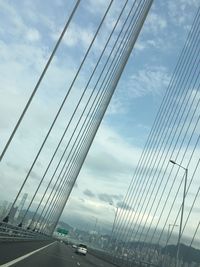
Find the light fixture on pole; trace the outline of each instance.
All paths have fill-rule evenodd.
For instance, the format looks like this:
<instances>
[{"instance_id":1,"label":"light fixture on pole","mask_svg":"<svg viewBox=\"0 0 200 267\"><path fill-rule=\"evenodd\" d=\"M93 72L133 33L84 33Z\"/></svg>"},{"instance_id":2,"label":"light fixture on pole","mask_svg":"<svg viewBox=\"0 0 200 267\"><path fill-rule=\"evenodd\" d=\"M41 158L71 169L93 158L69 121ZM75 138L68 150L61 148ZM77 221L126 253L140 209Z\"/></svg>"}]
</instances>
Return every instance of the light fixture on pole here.
<instances>
[{"instance_id":1,"label":"light fixture on pole","mask_svg":"<svg viewBox=\"0 0 200 267\"><path fill-rule=\"evenodd\" d=\"M184 185L183 196L181 212L180 224L179 228L179 232L177 244L177 248L176 261L176 267L180 266L179 265L179 256L180 246L180 242L182 231L183 216L184 210L185 199L186 193L187 179L188 173L188 169L179 164L172 160L170 160L171 163L176 165L185 170L185 176Z\"/></svg>"}]
</instances>

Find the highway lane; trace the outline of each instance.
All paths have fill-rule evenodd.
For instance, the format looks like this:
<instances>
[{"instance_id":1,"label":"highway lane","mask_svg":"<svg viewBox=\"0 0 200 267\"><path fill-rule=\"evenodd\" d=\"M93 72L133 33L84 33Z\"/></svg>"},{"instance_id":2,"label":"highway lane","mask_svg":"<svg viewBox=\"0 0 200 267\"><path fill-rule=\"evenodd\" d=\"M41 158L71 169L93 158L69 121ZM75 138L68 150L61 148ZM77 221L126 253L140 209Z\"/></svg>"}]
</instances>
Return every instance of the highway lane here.
<instances>
[{"instance_id":1,"label":"highway lane","mask_svg":"<svg viewBox=\"0 0 200 267\"><path fill-rule=\"evenodd\" d=\"M24 267L46 267L44 266L51 267L78 267L76 266L85 267L114 267L114 265L108 263L88 253L86 256L76 254L74 249L70 246L65 245L64 243L58 242L54 242L54 243L47 247L35 253L34 254L11 265L8 264L8 263L4 265L0 265L1 266L5 266L5 267L9 266Z\"/></svg>"},{"instance_id":2,"label":"highway lane","mask_svg":"<svg viewBox=\"0 0 200 267\"><path fill-rule=\"evenodd\" d=\"M0 242L0 266L4 263L8 262L17 258L23 255L40 248L45 246L53 242L52 240L48 241L19 241L9 242L11 241L5 242L7 241Z\"/></svg>"}]
</instances>

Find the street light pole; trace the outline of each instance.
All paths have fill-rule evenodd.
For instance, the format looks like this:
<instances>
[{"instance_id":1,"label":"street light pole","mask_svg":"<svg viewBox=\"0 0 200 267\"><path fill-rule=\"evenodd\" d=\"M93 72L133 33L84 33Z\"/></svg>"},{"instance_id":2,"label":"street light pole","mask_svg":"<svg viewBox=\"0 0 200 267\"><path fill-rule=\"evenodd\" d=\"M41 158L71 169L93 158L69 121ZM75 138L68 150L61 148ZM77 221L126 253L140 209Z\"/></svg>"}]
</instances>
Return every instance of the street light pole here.
<instances>
[{"instance_id":1,"label":"street light pole","mask_svg":"<svg viewBox=\"0 0 200 267\"><path fill-rule=\"evenodd\" d=\"M174 224L169 224L168 227L167 236L165 249L164 258L164 266L165 266L167 254L167 245L169 241L170 237L170 229L171 225L174 229L174 227L178 227L180 225Z\"/></svg>"},{"instance_id":2,"label":"street light pole","mask_svg":"<svg viewBox=\"0 0 200 267\"><path fill-rule=\"evenodd\" d=\"M186 193L187 179L188 173L188 169L179 164L172 160L170 160L171 163L176 165L180 167L185 170L185 174L184 187L183 196L181 212L180 224L179 228L179 232L177 244L177 248L176 261L176 267L180 266L179 265L179 258L180 246L180 242L182 231L183 216L184 210L185 199Z\"/></svg>"}]
</instances>

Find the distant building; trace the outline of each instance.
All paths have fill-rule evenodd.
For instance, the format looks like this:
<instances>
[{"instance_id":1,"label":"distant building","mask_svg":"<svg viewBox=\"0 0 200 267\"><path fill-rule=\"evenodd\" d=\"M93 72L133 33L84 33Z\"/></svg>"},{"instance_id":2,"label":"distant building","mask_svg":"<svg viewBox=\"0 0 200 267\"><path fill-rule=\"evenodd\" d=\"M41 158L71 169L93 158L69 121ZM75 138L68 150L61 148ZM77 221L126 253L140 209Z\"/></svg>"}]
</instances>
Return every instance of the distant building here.
<instances>
[{"instance_id":1,"label":"distant building","mask_svg":"<svg viewBox=\"0 0 200 267\"><path fill-rule=\"evenodd\" d=\"M10 211L9 218L9 219L11 222L14 221L14 218L18 209L18 207L12 207Z\"/></svg>"},{"instance_id":2,"label":"distant building","mask_svg":"<svg viewBox=\"0 0 200 267\"><path fill-rule=\"evenodd\" d=\"M0 207L0 217L2 218L6 216L11 206L11 202L10 204L9 202L5 200L1 202Z\"/></svg>"},{"instance_id":3,"label":"distant building","mask_svg":"<svg viewBox=\"0 0 200 267\"><path fill-rule=\"evenodd\" d=\"M15 219L20 220L23 216L23 212L24 214L23 210L25 203L27 199L28 195L29 194L25 193L22 198L19 204L17 211L16 211L14 219L17 220Z\"/></svg>"}]
</instances>

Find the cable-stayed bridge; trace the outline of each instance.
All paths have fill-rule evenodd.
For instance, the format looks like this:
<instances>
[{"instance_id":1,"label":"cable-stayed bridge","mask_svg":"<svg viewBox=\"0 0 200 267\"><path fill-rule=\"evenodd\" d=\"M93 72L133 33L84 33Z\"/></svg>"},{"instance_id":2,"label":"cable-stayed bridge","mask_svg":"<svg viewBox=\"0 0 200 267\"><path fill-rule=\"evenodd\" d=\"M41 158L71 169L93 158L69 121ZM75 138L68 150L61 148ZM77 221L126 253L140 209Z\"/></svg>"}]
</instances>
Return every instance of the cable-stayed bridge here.
<instances>
[{"instance_id":1,"label":"cable-stayed bridge","mask_svg":"<svg viewBox=\"0 0 200 267\"><path fill-rule=\"evenodd\" d=\"M56 251L57 259L61 255L62 261L66 256L66 266L82 265L87 266L151 266L200 266L199 235L199 181L198 177L199 163L199 79L200 69L199 64L200 50L199 29L200 21L198 9L186 41L183 47L173 74L134 174L123 202L122 206L117 208L111 233L105 244L101 247L101 251L92 250L90 261L80 261L77 257L75 263L71 253L71 248L67 248L67 253L63 244L54 243L53 234L96 134L127 62L133 49L152 4L152 0L128 1L119 2L112 0L107 5L105 11L75 72L66 89L64 97L55 113L42 141L33 157L19 188L15 188L15 196L9 207L2 212L1 233L1 242L2 251L11 249L17 251L17 247L21 246L21 252L15 254L11 258L5 253L1 263L19 266L31 266L31 262L26 262L29 256L35 259L33 266L44 260L42 256L35 258L38 249ZM76 1L63 29L27 103L22 112L10 136L3 147L0 158L2 169L7 154L11 148L18 132L25 119L29 116L29 110L42 85L52 61L58 52L63 40L68 41L68 31L83 1ZM95 54L95 61L92 56L113 11L114 6L118 5L118 14L98 54ZM63 131L53 149L44 151L52 141L52 133L57 131L58 121L64 118ZM31 183L33 174L46 151L49 155L48 163L40 169L40 177ZM27 185L33 186L31 195L26 195ZM95 255L107 261L96 260ZM25 254L29 255L23 259L19 258ZM51 264L60 264L55 261ZM28 246L23 244L28 241Z\"/></svg>"}]
</instances>

